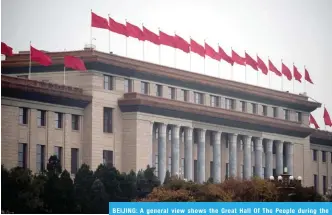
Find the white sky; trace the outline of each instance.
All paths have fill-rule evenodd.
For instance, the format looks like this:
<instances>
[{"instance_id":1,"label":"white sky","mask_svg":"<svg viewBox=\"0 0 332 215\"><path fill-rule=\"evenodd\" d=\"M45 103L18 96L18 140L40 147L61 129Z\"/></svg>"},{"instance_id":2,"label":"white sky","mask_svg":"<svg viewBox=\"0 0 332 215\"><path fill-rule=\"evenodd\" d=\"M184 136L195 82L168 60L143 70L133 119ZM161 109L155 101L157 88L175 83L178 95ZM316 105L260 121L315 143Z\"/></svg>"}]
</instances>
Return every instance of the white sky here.
<instances>
[{"instance_id":1,"label":"white sky","mask_svg":"<svg viewBox=\"0 0 332 215\"><path fill-rule=\"evenodd\" d=\"M331 68L332 56L332 12L332 1L326 0L250 0L206 0L202 1L194 0L78 0L31 0L27 1L17 0L1 0L1 40L14 48L14 52L29 49L29 40L35 48L50 51L73 50L82 49L90 40L90 10L106 18L108 14L117 21L124 23L126 19L133 24L141 26L144 22L144 26L157 33L159 28L166 33L171 34L175 33L189 41L189 36L204 46L204 38L211 47L217 48L218 42L229 55L232 48L243 57L245 49L255 60L257 54L267 63L268 56L279 70L281 70L281 59L292 70L293 61L303 76L305 64L315 85L306 84L306 90L309 96L325 105L332 116L332 72ZM190 56L177 50L175 58L174 49L162 46L161 51L161 64L188 70L190 70ZM232 79L230 67L226 62L220 63L218 72L218 63L208 57L205 62L205 71L207 75ZM109 52L109 36L108 31L93 28L92 33L97 50ZM126 56L126 37L110 33L110 50L119 55ZM129 38L127 42L128 57L142 60L143 56L143 44L137 40ZM145 61L159 62L158 46L145 42ZM204 73L204 59L192 53L191 58L192 72ZM304 84L289 82L285 78L283 82L284 90L297 93L304 91ZM240 82L245 82L245 67L235 66L233 79ZM257 73L247 66L247 83L257 85ZM320 126L324 131L323 112L323 107L312 113ZM271 88L281 90L281 79L271 73ZM259 73L258 84L264 87L269 87L269 77ZM332 132L332 127L326 129Z\"/></svg>"}]
</instances>

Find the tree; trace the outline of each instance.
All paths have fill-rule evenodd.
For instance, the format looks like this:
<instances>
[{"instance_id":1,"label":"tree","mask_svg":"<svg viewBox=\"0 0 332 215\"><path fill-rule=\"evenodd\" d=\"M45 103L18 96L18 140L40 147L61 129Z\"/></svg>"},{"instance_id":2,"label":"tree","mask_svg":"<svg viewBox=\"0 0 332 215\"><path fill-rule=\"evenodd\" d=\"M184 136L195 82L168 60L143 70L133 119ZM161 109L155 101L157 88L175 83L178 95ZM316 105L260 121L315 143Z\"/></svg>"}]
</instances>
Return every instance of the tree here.
<instances>
[{"instance_id":1,"label":"tree","mask_svg":"<svg viewBox=\"0 0 332 215\"><path fill-rule=\"evenodd\" d=\"M103 184L101 180L97 179L96 178L91 187L90 200L89 204L91 205L91 212L89 213L93 213L104 214L109 212L109 208L108 201L109 197L105 190L104 184Z\"/></svg>"},{"instance_id":2,"label":"tree","mask_svg":"<svg viewBox=\"0 0 332 215\"><path fill-rule=\"evenodd\" d=\"M167 170L165 176L164 185L170 182L171 178L170 172Z\"/></svg>"}]
</instances>

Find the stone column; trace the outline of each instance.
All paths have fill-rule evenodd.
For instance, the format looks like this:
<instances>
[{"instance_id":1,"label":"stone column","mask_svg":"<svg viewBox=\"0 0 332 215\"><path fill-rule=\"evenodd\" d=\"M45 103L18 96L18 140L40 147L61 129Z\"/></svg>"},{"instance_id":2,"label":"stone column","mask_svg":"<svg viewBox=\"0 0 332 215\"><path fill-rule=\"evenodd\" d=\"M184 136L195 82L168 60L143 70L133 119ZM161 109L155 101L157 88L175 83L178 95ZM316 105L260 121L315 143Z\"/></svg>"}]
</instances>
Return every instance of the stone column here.
<instances>
[{"instance_id":1,"label":"stone column","mask_svg":"<svg viewBox=\"0 0 332 215\"><path fill-rule=\"evenodd\" d=\"M237 134L228 134L229 136L229 169L230 177L235 178L237 175Z\"/></svg>"},{"instance_id":2,"label":"stone column","mask_svg":"<svg viewBox=\"0 0 332 215\"><path fill-rule=\"evenodd\" d=\"M262 145L262 138L255 138L255 176L262 178L262 154L263 150Z\"/></svg>"},{"instance_id":3,"label":"stone column","mask_svg":"<svg viewBox=\"0 0 332 215\"><path fill-rule=\"evenodd\" d=\"M276 140L278 141L275 141L276 147L276 173L278 177L280 175L283 174L283 142L279 141L281 140Z\"/></svg>"},{"instance_id":4,"label":"stone column","mask_svg":"<svg viewBox=\"0 0 332 215\"><path fill-rule=\"evenodd\" d=\"M174 125L172 126L171 139L171 175L175 175L180 174L179 169L179 162L180 156L179 141L180 127L176 125Z\"/></svg>"},{"instance_id":5,"label":"stone column","mask_svg":"<svg viewBox=\"0 0 332 215\"><path fill-rule=\"evenodd\" d=\"M286 160L287 164L286 164L288 172L288 174L293 175L293 156L294 144L292 143L287 143L286 148L287 146L286 155Z\"/></svg>"},{"instance_id":6,"label":"stone column","mask_svg":"<svg viewBox=\"0 0 332 215\"><path fill-rule=\"evenodd\" d=\"M184 138L184 163L185 167L184 168L184 177L188 180L192 180L193 182L193 141L192 137L193 135L193 129L188 127L186 129L185 127L184 133L185 137Z\"/></svg>"},{"instance_id":7,"label":"stone column","mask_svg":"<svg viewBox=\"0 0 332 215\"><path fill-rule=\"evenodd\" d=\"M244 136L243 139L243 157L244 171L243 169L244 178L245 180L249 180L252 176L252 172L251 157L251 138L253 137L249 136Z\"/></svg>"},{"instance_id":8,"label":"stone column","mask_svg":"<svg viewBox=\"0 0 332 215\"><path fill-rule=\"evenodd\" d=\"M166 173L166 131L167 127L166 124L161 123L159 124L158 133L159 131L158 137L159 135L158 142L158 177L162 184L164 182Z\"/></svg>"},{"instance_id":9,"label":"stone column","mask_svg":"<svg viewBox=\"0 0 332 215\"><path fill-rule=\"evenodd\" d=\"M266 144L265 161L265 177L268 178L271 176L273 176L273 141L268 139L267 141L266 139Z\"/></svg>"},{"instance_id":10,"label":"stone column","mask_svg":"<svg viewBox=\"0 0 332 215\"><path fill-rule=\"evenodd\" d=\"M218 131L213 133L214 136L213 141L213 170L214 172L212 173L213 177L213 181L216 183L220 183L221 181L221 138L221 132Z\"/></svg>"},{"instance_id":11,"label":"stone column","mask_svg":"<svg viewBox=\"0 0 332 215\"><path fill-rule=\"evenodd\" d=\"M197 158L198 170L198 183L202 183L205 182L205 136L206 130L204 129L200 129L198 130L199 134L199 138L198 143L197 154L198 160Z\"/></svg>"}]
</instances>

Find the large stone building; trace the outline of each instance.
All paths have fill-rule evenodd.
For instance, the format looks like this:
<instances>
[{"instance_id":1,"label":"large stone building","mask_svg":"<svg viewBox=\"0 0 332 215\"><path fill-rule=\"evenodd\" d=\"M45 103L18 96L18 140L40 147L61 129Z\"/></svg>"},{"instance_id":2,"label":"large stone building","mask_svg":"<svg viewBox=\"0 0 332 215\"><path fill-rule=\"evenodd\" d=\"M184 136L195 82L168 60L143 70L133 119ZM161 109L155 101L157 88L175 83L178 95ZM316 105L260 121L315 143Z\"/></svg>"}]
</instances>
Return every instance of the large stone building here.
<instances>
[{"instance_id":1,"label":"large stone building","mask_svg":"<svg viewBox=\"0 0 332 215\"><path fill-rule=\"evenodd\" d=\"M173 174L183 174L185 178L202 183L212 176L215 181L222 181L227 177L249 178L255 176L268 178L272 175L276 176L283 173L284 166L296 177L301 176L305 186L314 186L323 193L332 182L332 136L330 132L316 131L309 127L309 113L322 105L309 101L307 96L278 91L175 69L92 50L48 53L52 58L53 66L45 67L32 63L30 80L27 79L29 68L29 53L22 53L9 58L2 62L2 109L2 142L1 161L7 167L19 166L27 167L34 171L44 168L49 156L55 154L59 157L64 167L74 174L83 162L95 169L101 163L113 164L121 171L140 170L149 165L156 167L156 174L163 180L168 169ZM62 58L66 55L80 56L85 62L88 71L84 72L67 70L64 78Z\"/></svg>"}]
</instances>

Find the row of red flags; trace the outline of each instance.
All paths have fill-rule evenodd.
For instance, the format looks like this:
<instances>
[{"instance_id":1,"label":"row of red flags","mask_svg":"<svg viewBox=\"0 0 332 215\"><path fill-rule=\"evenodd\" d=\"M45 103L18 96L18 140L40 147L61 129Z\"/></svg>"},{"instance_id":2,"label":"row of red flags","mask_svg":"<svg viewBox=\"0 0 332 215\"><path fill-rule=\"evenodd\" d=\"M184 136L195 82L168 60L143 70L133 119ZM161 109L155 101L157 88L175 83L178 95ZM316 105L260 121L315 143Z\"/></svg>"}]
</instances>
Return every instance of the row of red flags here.
<instances>
[{"instance_id":1,"label":"row of red flags","mask_svg":"<svg viewBox=\"0 0 332 215\"><path fill-rule=\"evenodd\" d=\"M31 61L37 62L38 63L44 66L48 66L52 65L52 60L50 56L49 56L45 53L35 48L30 45L30 55ZM70 68L76 70L86 71L86 68L84 63L80 58L68 55L64 57L64 64L66 68ZM1 43L1 54L3 54L7 56L13 56L12 48L6 44L2 42ZM332 121L328 112L326 108L324 106L324 114L323 116L325 125L330 126L332 127ZM319 127L316 121L312 115L310 113L309 122L309 123L314 125L317 130Z\"/></svg>"},{"instance_id":2,"label":"row of red flags","mask_svg":"<svg viewBox=\"0 0 332 215\"><path fill-rule=\"evenodd\" d=\"M297 67L293 64L293 75L289 68L282 62L281 71L279 71L269 58L268 62L268 67L258 55L255 61L250 55L245 52L244 57L241 56L232 49L230 57L218 44L218 51L217 51L205 42L204 46L201 45L193 39L191 37L189 42L176 34L174 35L169 35L159 30L159 35L156 34L142 25L142 29L137 26L126 21L125 25L116 21L109 16L109 20L91 12L91 27L105 29L124 36L135 38L141 41L148 41L154 44L167 46L181 50L186 53L195 53L204 58L207 56L218 61L224 60L233 66L234 63L245 66L248 65L257 71L260 70L263 74L267 75L269 70L279 76L284 75L288 80L292 80L293 76L299 83L302 79L302 74L298 71ZM304 68L304 79L313 85L313 82L306 68Z\"/></svg>"},{"instance_id":3,"label":"row of red flags","mask_svg":"<svg viewBox=\"0 0 332 215\"><path fill-rule=\"evenodd\" d=\"M45 53L31 46L30 47L30 55L31 61L36 62L44 66L48 66L52 65L52 60L50 56L49 56ZM64 57L64 62L65 68L70 68L75 70L86 71L86 68L84 63L80 58L68 55ZM13 49L5 43L1 42L1 54L5 55L6 56L13 56Z\"/></svg>"},{"instance_id":4,"label":"row of red flags","mask_svg":"<svg viewBox=\"0 0 332 215\"><path fill-rule=\"evenodd\" d=\"M324 123L327 127L328 126L332 127L332 121L330 116L325 106L324 109L324 113L323 115ZM316 121L314 117L310 114L309 119L309 123L314 125L316 129L320 128Z\"/></svg>"}]
</instances>

